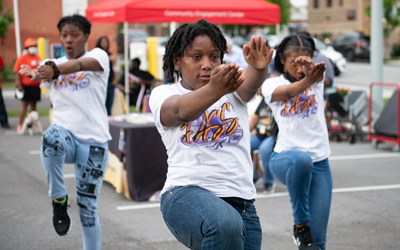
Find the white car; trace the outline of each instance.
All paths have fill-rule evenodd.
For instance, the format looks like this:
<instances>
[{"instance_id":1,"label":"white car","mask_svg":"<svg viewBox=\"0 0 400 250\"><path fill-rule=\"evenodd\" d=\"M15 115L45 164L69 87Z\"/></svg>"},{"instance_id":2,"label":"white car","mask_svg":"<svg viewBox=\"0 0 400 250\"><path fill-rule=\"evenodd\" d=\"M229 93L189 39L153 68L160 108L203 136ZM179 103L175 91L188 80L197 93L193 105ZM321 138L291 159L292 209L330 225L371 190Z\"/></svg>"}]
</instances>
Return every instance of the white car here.
<instances>
[{"instance_id":1,"label":"white car","mask_svg":"<svg viewBox=\"0 0 400 250\"><path fill-rule=\"evenodd\" d=\"M346 66L347 62L346 60L341 53L337 52L332 46L329 46L319 40L314 38L315 45L317 50L327 57L329 58L332 63L334 68L335 76L338 76L346 71Z\"/></svg>"}]
</instances>

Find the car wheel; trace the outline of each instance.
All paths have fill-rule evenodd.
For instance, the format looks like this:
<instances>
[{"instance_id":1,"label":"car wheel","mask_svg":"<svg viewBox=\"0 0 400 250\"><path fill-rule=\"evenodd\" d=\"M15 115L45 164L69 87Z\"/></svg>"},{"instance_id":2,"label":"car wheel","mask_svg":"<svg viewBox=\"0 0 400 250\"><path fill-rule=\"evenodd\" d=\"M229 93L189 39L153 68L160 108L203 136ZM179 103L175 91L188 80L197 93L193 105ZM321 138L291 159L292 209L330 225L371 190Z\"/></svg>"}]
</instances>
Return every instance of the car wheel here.
<instances>
[{"instance_id":1,"label":"car wheel","mask_svg":"<svg viewBox=\"0 0 400 250\"><path fill-rule=\"evenodd\" d=\"M341 72L338 67L334 64L334 75L336 76L340 76Z\"/></svg>"},{"instance_id":2,"label":"car wheel","mask_svg":"<svg viewBox=\"0 0 400 250\"><path fill-rule=\"evenodd\" d=\"M346 50L348 51L345 51L344 56L345 57L347 61L354 61L355 59L355 55L354 51L350 50Z\"/></svg>"}]
</instances>

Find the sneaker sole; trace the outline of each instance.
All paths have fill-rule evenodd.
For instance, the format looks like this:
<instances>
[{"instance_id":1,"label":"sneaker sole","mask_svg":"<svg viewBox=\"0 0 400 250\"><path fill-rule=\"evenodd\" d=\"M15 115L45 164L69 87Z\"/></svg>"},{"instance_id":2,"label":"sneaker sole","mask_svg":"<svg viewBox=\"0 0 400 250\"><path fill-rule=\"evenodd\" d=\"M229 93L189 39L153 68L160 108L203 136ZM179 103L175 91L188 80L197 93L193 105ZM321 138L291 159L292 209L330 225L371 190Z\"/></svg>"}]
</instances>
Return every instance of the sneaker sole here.
<instances>
[{"instance_id":1,"label":"sneaker sole","mask_svg":"<svg viewBox=\"0 0 400 250\"><path fill-rule=\"evenodd\" d=\"M68 231L64 233L65 234L59 234L59 236L64 236L68 234L69 231L70 233L70 231L72 227L72 221L71 219L70 225Z\"/></svg>"}]
</instances>

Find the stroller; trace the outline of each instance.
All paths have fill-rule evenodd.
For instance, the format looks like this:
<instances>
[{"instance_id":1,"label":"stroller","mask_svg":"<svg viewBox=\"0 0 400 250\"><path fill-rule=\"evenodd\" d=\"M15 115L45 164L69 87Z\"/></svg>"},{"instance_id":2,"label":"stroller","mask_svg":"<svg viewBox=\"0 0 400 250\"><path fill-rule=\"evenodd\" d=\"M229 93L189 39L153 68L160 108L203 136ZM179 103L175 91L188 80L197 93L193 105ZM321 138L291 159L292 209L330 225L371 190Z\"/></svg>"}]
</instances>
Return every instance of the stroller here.
<instances>
[{"instance_id":1,"label":"stroller","mask_svg":"<svg viewBox=\"0 0 400 250\"><path fill-rule=\"evenodd\" d=\"M332 124L333 124L329 130L329 136L339 142L346 138L353 145L356 141L356 137L359 137L363 141L367 141L367 129L364 131L363 127L368 124L368 99L366 91L352 91L343 97L340 93L335 93L328 95L327 110L332 113Z\"/></svg>"}]
</instances>

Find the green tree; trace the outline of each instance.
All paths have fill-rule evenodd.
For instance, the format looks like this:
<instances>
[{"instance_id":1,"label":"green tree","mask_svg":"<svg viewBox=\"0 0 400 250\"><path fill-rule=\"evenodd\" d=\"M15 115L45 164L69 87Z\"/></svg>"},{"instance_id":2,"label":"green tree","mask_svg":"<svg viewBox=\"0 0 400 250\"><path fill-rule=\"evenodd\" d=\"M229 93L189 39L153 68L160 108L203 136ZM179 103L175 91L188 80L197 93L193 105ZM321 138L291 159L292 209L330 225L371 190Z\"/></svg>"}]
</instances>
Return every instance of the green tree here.
<instances>
[{"instance_id":1,"label":"green tree","mask_svg":"<svg viewBox=\"0 0 400 250\"><path fill-rule=\"evenodd\" d=\"M400 5L397 0L383 0L383 17L385 21L384 21L383 25L384 43L384 57L385 59L389 59L392 54L393 48L393 43L391 40L389 36L392 31L398 26L400 25ZM370 18L371 16L371 7L370 5L364 8L365 12Z\"/></svg>"},{"instance_id":2,"label":"green tree","mask_svg":"<svg viewBox=\"0 0 400 250\"><path fill-rule=\"evenodd\" d=\"M14 22L14 18L11 9L9 9L6 11L4 11L3 4L3 0L0 0L0 34L2 49L2 55L4 56L5 53L3 52L5 51L4 44L4 40L7 36L7 32L9 28L10 24Z\"/></svg>"},{"instance_id":3,"label":"green tree","mask_svg":"<svg viewBox=\"0 0 400 250\"><path fill-rule=\"evenodd\" d=\"M397 0L383 0L383 16L385 20L385 22L383 26L383 32L385 37L388 37L391 31L393 31L400 23L400 18L399 20L400 14L400 7ZM370 5L366 7L365 8L365 12L370 18L371 16L371 7Z\"/></svg>"},{"instance_id":4,"label":"green tree","mask_svg":"<svg viewBox=\"0 0 400 250\"><path fill-rule=\"evenodd\" d=\"M290 0L269 0L266 2L270 2L276 4L280 6L281 21L281 25L283 24L287 24L290 17L290 13L291 5L289 1Z\"/></svg>"}]
</instances>

